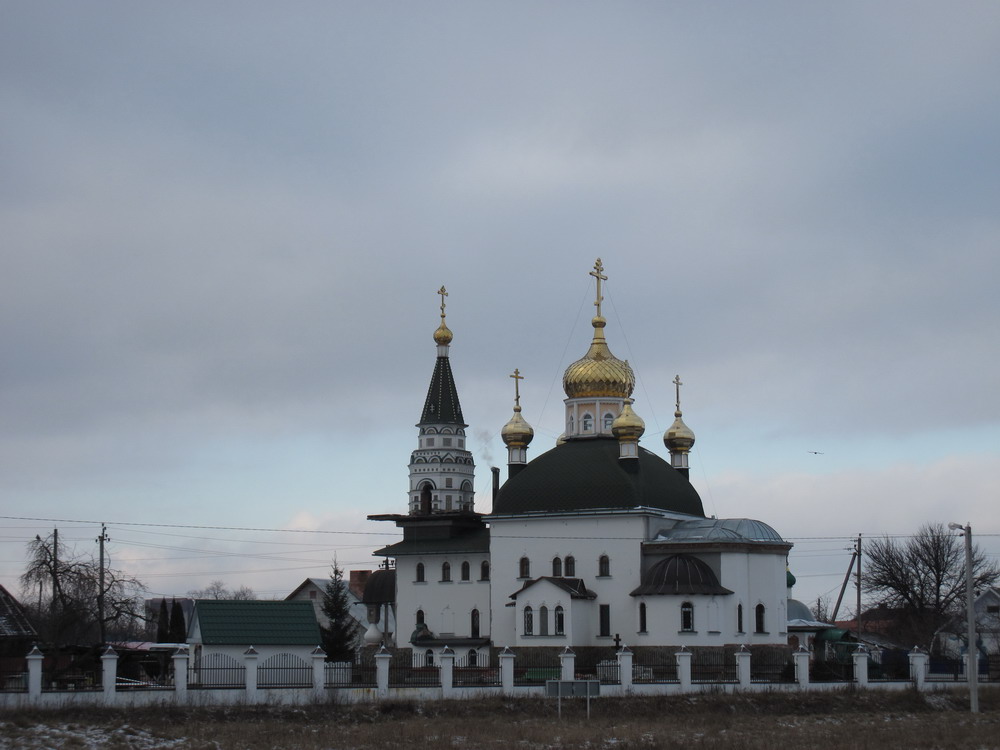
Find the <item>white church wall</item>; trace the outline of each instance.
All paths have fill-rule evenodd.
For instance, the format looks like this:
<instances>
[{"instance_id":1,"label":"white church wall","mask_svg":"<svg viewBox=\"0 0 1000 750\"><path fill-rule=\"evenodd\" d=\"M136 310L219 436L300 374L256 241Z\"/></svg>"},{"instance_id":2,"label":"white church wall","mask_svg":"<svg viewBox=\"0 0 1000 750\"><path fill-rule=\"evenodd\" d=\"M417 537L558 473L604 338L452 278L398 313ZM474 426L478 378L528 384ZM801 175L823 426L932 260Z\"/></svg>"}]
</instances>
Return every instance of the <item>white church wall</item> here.
<instances>
[{"instance_id":1,"label":"white church wall","mask_svg":"<svg viewBox=\"0 0 1000 750\"><path fill-rule=\"evenodd\" d=\"M482 563L489 558L483 553L472 555L430 555L401 557L397 559L397 599L398 645L406 646L417 624L416 615L418 610L423 610L425 623L434 635L454 635L460 637L471 637L471 611L478 608L480 614L480 637L490 637L490 581L479 579ZM470 581L461 581L461 567L463 562L469 562ZM450 565L450 582L442 581L442 566L447 561ZM424 565L424 582L417 581L416 571L419 562Z\"/></svg>"}]
</instances>

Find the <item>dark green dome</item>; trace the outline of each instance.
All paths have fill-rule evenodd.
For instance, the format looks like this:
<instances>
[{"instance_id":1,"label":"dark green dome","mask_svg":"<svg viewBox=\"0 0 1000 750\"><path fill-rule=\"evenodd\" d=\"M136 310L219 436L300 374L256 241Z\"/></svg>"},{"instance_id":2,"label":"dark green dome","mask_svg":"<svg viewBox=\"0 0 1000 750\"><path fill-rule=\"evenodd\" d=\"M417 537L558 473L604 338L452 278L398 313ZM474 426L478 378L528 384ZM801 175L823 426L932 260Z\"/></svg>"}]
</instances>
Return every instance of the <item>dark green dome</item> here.
<instances>
[{"instance_id":1,"label":"dark green dome","mask_svg":"<svg viewBox=\"0 0 1000 750\"><path fill-rule=\"evenodd\" d=\"M537 457L512 477L500 488L493 505L493 514L515 514L539 512L570 512L579 510L636 508L644 506L704 517L704 512L700 496L684 475L654 453L639 446L637 459L619 459L619 441L609 438L593 438L568 441Z\"/></svg>"}]
</instances>

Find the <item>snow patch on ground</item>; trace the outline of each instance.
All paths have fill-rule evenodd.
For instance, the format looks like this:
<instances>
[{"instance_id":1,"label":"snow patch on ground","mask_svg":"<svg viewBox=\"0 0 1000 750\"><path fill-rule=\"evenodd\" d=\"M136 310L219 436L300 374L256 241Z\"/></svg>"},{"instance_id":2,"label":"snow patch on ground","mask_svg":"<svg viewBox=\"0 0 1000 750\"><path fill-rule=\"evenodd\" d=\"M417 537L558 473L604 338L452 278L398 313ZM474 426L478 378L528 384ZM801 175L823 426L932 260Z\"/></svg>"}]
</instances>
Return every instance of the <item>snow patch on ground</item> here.
<instances>
[{"instance_id":1,"label":"snow patch on ground","mask_svg":"<svg viewBox=\"0 0 1000 750\"><path fill-rule=\"evenodd\" d=\"M0 750L47 750L51 748L72 748L82 750L103 750L107 748L121 748L125 750L167 750L184 746L185 740L156 737L145 730L125 725L115 728L96 726L86 726L75 724L19 726L11 723L0 722Z\"/></svg>"}]
</instances>

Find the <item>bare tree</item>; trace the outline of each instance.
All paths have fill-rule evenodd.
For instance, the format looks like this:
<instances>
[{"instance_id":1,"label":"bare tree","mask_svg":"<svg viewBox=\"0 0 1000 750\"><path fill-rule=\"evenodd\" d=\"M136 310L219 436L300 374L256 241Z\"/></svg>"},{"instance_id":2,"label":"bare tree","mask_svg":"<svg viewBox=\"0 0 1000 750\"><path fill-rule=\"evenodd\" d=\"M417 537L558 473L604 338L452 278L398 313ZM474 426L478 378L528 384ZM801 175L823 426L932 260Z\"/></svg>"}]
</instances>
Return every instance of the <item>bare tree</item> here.
<instances>
[{"instance_id":1,"label":"bare tree","mask_svg":"<svg viewBox=\"0 0 1000 750\"><path fill-rule=\"evenodd\" d=\"M214 580L205 589L188 591L187 595L191 598L196 599L231 600L254 600L258 598L252 588L244 585L234 590L227 589L225 582L221 580Z\"/></svg>"},{"instance_id":2,"label":"bare tree","mask_svg":"<svg viewBox=\"0 0 1000 750\"><path fill-rule=\"evenodd\" d=\"M58 540L55 533L45 538L38 536L28 544L28 560L26 568L20 579L29 613L44 641L58 645L72 644L79 645L97 643L102 631L98 603L99 594L104 596L103 625L110 639L128 639L136 637L145 625L142 598L145 587L139 580L113 568L105 567L103 574L103 591L100 585L102 579L100 563L92 557L75 553Z\"/></svg>"},{"instance_id":3,"label":"bare tree","mask_svg":"<svg viewBox=\"0 0 1000 750\"><path fill-rule=\"evenodd\" d=\"M865 548L866 564L862 576L862 588L883 611L880 617L893 621L893 632L887 633L905 645L915 644L925 648L931 647L935 633L955 615L961 613L966 597L965 574L965 550L962 538L946 530L943 524L929 524L921 527L915 536L905 539L882 538L869 541ZM975 590L983 590L1000 579L1000 568L987 560L978 547L973 546L973 585Z\"/></svg>"}]
</instances>

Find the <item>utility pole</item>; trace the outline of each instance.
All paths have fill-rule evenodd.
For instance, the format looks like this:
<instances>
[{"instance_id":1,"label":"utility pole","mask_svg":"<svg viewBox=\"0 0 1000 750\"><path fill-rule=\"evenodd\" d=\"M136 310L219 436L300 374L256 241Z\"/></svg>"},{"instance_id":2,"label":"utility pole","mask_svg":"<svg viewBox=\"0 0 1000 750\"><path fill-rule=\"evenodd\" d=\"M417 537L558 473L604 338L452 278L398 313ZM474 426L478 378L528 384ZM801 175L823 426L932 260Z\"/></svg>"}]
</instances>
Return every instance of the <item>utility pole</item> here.
<instances>
[{"instance_id":1,"label":"utility pole","mask_svg":"<svg viewBox=\"0 0 1000 750\"><path fill-rule=\"evenodd\" d=\"M53 534L52 555L52 598L50 607L53 618L56 612L57 604L58 578L58 529L54 528Z\"/></svg>"},{"instance_id":2,"label":"utility pole","mask_svg":"<svg viewBox=\"0 0 1000 750\"><path fill-rule=\"evenodd\" d=\"M98 615L100 639L101 645L104 645L106 641L106 630L104 612L105 586L105 542L109 540L106 533L106 526L102 521L101 528L101 534L96 540L99 544L99 586L97 599L98 609Z\"/></svg>"},{"instance_id":3,"label":"utility pole","mask_svg":"<svg viewBox=\"0 0 1000 750\"><path fill-rule=\"evenodd\" d=\"M970 713L979 713L978 688L978 649L976 641L975 597L974 590L972 536L971 523L967 523L964 527L956 523L949 523L949 529L963 531L965 538L966 564L965 569L966 576L967 634L968 643L966 658L967 681L970 693Z\"/></svg>"},{"instance_id":4,"label":"utility pole","mask_svg":"<svg viewBox=\"0 0 1000 750\"><path fill-rule=\"evenodd\" d=\"M857 570L856 574L857 602L857 628L859 641L861 640L862 626L862 606L861 602L862 584L861 576L862 554L862 535L859 533L856 545L856 558Z\"/></svg>"}]
</instances>

